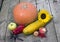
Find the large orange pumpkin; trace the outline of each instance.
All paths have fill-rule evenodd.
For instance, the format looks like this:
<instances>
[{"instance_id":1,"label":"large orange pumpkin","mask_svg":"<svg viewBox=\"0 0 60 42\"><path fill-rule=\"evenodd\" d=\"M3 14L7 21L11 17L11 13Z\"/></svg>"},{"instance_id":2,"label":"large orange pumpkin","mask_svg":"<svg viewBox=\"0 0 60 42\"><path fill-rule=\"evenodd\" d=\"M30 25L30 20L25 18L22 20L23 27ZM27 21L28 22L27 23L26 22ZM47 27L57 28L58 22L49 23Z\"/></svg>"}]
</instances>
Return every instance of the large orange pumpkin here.
<instances>
[{"instance_id":1,"label":"large orange pumpkin","mask_svg":"<svg viewBox=\"0 0 60 42\"><path fill-rule=\"evenodd\" d=\"M32 4L27 2L23 2L18 4L14 7L13 11L14 21L18 24L28 24L32 22L36 19L37 15L37 11L36 7Z\"/></svg>"}]
</instances>

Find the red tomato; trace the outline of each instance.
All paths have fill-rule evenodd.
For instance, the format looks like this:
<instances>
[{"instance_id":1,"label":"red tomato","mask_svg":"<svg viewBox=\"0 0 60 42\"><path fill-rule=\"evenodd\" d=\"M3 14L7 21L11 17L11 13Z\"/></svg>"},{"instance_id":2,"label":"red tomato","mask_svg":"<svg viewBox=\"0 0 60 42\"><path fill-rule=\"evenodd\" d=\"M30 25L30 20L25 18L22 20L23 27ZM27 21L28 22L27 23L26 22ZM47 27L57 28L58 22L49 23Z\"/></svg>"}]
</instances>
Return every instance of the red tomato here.
<instances>
[{"instance_id":1,"label":"red tomato","mask_svg":"<svg viewBox=\"0 0 60 42\"><path fill-rule=\"evenodd\" d=\"M32 4L27 2L23 2L18 4L14 7L13 11L14 21L18 24L28 24L34 21L37 17L37 11L36 7Z\"/></svg>"}]
</instances>

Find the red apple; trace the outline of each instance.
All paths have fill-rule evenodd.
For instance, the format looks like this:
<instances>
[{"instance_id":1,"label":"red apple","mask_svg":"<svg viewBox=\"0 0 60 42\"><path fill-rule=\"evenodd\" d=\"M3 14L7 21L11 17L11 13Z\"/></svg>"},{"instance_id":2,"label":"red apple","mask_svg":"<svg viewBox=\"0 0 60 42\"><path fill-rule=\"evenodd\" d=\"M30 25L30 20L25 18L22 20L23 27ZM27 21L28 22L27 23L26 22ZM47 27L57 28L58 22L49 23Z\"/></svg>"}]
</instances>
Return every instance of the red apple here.
<instances>
[{"instance_id":1,"label":"red apple","mask_svg":"<svg viewBox=\"0 0 60 42\"><path fill-rule=\"evenodd\" d=\"M43 28L43 27L39 29L39 32L42 33L46 33L46 28Z\"/></svg>"},{"instance_id":2,"label":"red apple","mask_svg":"<svg viewBox=\"0 0 60 42\"><path fill-rule=\"evenodd\" d=\"M46 30L47 32L46 28L43 27L39 29L39 35L41 38L46 37Z\"/></svg>"},{"instance_id":3,"label":"red apple","mask_svg":"<svg viewBox=\"0 0 60 42\"><path fill-rule=\"evenodd\" d=\"M23 25L19 25L16 29L12 31L14 35L15 34L16 35L22 33L25 26Z\"/></svg>"}]
</instances>

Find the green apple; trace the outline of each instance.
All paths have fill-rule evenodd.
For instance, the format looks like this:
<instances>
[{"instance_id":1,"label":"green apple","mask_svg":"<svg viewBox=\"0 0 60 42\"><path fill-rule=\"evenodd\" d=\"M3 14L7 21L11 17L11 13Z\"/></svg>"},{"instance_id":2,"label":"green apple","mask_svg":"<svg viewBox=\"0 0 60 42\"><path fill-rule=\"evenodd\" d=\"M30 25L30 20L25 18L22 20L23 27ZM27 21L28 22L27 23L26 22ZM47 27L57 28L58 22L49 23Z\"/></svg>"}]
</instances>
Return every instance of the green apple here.
<instances>
[{"instance_id":1,"label":"green apple","mask_svg":"<svg viewBox=\"0 0 60 42\"><path fill-rule=\"evenodd\" d=\"M9 30L13 30L17 27L16 23L12 22L8 24L8 28Z\"/></svg>"}]
</instances>

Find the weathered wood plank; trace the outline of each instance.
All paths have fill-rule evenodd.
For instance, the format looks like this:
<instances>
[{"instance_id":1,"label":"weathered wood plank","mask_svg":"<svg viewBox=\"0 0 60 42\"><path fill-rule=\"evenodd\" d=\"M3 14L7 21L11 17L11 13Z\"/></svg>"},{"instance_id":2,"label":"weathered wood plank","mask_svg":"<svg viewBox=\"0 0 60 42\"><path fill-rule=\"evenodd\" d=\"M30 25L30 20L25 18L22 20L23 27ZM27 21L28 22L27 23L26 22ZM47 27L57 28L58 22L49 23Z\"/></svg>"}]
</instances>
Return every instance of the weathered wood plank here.
<instances>
[{"instance_id":1,"label":"weathered wood plank","mask_svg":"<svg viewBox=\"0 0 60 42\"><path fill-rule=\"evenodd\" d=\"M1 23L0 26L1 28L0 28L0 35L1 36L0 39L4 39L5 36L6 26L7 26L6 20L7 20L7 15L8 13L7 12L8 12L9 4L8 2L9 0L5 0L3 4L3 6L0 14L0 22ZM7 7L8 6L8 7ZM1 22L2 22L2 23ZM2 42L2 41L1 41Z\"/></svg>"},{"instance_id":2,"label":"weathered wood plank","mask_svg":"<svg viewBox=\"0 0 60 42\"><path fill-rule=\"evenodd\" d=\"M50 7L54 9L54 13L52 14L56 17L54 17L54 22L57 35L58 42L60 42L60 18L59 20L60 16L60 0L57 0L57 2L54 2L52 7Z\"/></svg>"},{"instance_id":3,"label":"weathered wood plank","mask_svg":"<svg viewBox=\"0 0 60 42\"><path fill-rule=\"evenodd\" d=\"M13 12L13 7L20 2L18 1L20 0L10 0L9 3L9 8L7 14L8 12L8 16L6 16L10 18L7 19L7 23L12 22L13 17L12 10ZM10 34L8 29L7 28L6 35L5 42L16 42L12 39L10 39Z\"/></svg>"},{"instance_id":4,"label":"weathered wood plank","mask_svg":"<svg viewBox=\"0 0 60 42\"><path fill-rule=\"evenodd\" d=\"M1 12L2 5L4 0L0 0L0 10Z\"/></svg>"},{"instance_id":5,"label":"weathered wood plank","mask_svg":"<svg viewBox=\"0 0 60 42\"><path fill-rule=\"evenodd\" d=\"M1 6L2 0L0 0L0 8Z\"/></svg>"},{"instance_id":6,"label":"weathered wood plank","mask_svg":"<svg viewBox=\"0 0 60 42\"><path fill-rule=\"evenodd\" d=\"M3 42L4 42L5 38L4 39L5 35L6 27L7 26L5 21L1 24L0 25L0 41ZM1 30L1 28L2 28L2 29Z\"/></svg>"}]
</instances>

